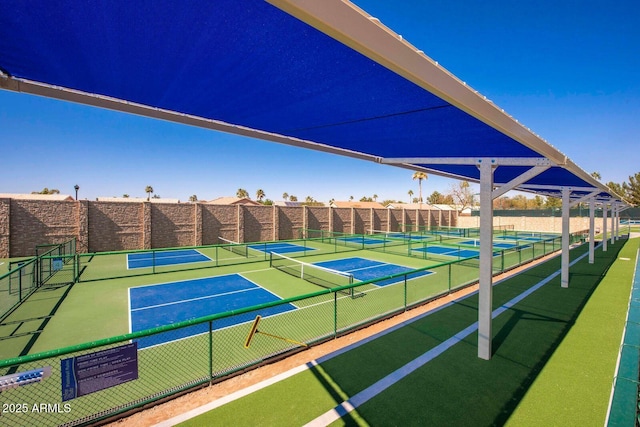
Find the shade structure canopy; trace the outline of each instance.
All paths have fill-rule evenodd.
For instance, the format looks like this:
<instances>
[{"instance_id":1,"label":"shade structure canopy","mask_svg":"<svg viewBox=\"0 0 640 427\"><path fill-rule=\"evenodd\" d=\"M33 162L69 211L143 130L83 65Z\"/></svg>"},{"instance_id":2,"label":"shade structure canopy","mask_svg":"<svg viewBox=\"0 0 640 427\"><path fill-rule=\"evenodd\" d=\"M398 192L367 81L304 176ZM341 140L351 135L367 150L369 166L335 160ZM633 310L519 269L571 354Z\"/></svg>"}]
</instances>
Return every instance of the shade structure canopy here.
<instances>
[{"instance_id":1,"label":"shade structure canopy","mask_svg":"<svg viewBox=\"0 0 640 427\"><path fill-rule=\"evenodd\" d=\"M5 0L0 11L0 88L64 99L339 154L475 182L481 180L477 162L481 159L496 161L494 186L509 184L515 189L559 197L562 187L572 187L572 198L595 193L598 201L616 201L620 198L557 150L378 21L349 2L337 0L274 0L158 1L154 0L50 1ZM535 165L545 165L544 171L517 180Z\"/></svg>"}]
</instances>

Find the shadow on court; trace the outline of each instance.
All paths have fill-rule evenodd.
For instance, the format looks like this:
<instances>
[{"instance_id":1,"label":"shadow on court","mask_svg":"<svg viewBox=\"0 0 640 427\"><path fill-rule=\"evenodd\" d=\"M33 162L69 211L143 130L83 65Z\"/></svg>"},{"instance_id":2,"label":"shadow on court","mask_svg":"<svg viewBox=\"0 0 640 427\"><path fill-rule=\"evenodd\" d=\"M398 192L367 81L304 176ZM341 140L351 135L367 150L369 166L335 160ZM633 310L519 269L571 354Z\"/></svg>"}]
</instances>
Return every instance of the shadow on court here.
<instances>
[{"instance_id":1,"label":"shadow on court","mask_svg":"<svg viewBox=\"0 0 640 427\"><path fill-rule=\"evenodd\" d=\"M0 325L0 360L22 356L29 353L51 319L55 314L72 289L73 284L58 284L54 285L45 285L38 289L13 311Z\"/></svg>"}]
</instances>

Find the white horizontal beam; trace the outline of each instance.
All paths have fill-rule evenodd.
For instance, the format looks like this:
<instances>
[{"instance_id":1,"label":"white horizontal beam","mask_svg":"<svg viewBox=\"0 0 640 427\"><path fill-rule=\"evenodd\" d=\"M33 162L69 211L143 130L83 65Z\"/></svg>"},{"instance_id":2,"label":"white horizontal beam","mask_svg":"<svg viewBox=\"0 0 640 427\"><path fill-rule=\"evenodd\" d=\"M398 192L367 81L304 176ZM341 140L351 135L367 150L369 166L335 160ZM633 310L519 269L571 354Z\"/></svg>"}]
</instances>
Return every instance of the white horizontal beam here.
<instances>
[{"instance_id":1,"label":"white horizontal beam","mask_svg":"<svg viewBox=\"0 0 640 427\"><path fill-rule=\"evenodd\" d=\"M484 162L489 162L493 165L498 166L550 166L554 164L548 159L544 158L517 158L481 157L418 157L412 158L408 157L406 158L380 158L379 162L383 164L400 164L447 165L477 165Z\"/></svg>"}]
</instances>

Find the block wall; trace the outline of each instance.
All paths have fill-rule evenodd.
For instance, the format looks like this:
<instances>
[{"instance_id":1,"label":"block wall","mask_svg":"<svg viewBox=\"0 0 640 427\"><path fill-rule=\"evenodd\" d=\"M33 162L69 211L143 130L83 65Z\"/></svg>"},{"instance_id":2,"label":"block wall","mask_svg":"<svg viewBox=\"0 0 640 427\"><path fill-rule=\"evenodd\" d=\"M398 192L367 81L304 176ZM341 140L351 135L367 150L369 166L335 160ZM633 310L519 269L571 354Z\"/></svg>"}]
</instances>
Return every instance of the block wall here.
<instances>
[{"instance_id":1,"label":"block wall","mask_svg":"<svg viewBox=\"0 0 640 427\"><path fill-rule=\"evenodd\" d=\"M189 203L179 204L82 201L60 201L0 199L0 258L35 255L35 246L39 244L58 243L76 237L78 252L94 252L219 244L218 237L241 242L298 239L303 228L350 233L367 233L369 229L397 231L411 228L440 225L467 227L478 227L479 217L458 216L457 212L449 211L312 207L228 206ZM494 225L512 225L516 230L561 232L561 217L494 217ZM571 231L575 232L589 229L589 217L570 218ZM596 230L602 230L602 218L596 218Z\"/></svg>"}]
</instances>

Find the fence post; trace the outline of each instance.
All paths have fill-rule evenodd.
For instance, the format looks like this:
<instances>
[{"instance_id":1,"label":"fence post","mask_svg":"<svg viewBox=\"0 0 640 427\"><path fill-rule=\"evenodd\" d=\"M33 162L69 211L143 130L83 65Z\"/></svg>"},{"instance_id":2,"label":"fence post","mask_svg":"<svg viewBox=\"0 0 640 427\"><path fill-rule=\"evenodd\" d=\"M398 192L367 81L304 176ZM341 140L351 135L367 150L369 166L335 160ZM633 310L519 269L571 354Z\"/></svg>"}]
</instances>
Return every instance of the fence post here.
<instances>
[{"instance_id":1,"label":"fence post","mask_svg":"<svg viewBox=\"0 0 640 427\"><path fill-rule=\"evenodd\" d=\"M337 326L338 320L338 313L337 292L334 292L334 338L338 337L337 336L337 334L338 324Z\"/></svg>"},{"instance_id":2,"label":"fence post","mask_svg":"<svg viewBox=\"0 0 640 427\"><path fill-rule=\"evenodd\" d=\"M209 380L212 381L213 379L213 321L209 321Z\"/></svg>"}]
</instances>

